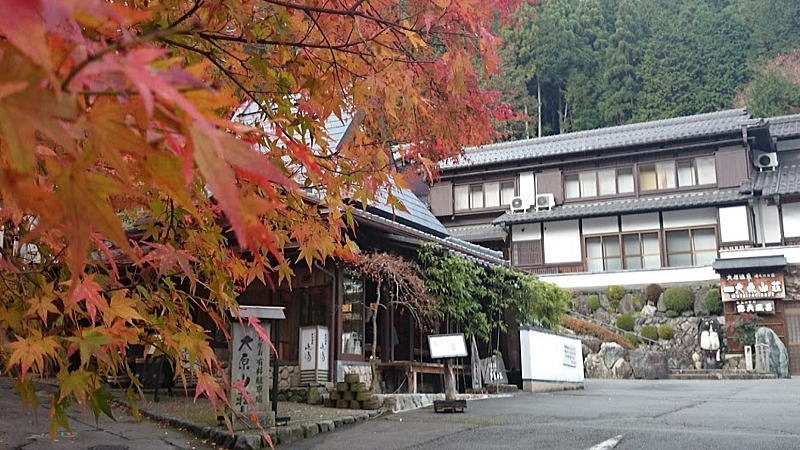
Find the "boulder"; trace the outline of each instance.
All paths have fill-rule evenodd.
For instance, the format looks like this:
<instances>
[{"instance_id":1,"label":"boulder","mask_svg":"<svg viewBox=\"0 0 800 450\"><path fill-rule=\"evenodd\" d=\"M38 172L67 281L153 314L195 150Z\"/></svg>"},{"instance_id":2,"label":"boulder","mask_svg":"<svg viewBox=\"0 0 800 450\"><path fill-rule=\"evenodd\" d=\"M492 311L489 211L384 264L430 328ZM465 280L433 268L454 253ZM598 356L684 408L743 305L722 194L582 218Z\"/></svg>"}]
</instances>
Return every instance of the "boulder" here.
<instances>
[{"instance_id":1,"label":"boulder","mask_svg":"<svg viewBox=\"0 0 800 450\"><path fill-rule=\"evenodd\" d=\"M618 359L625 359L626 351L623 347L616 343L610 342L604 342L601 346L600 350L597 354L602 358L604 365L608 368L612 368Z\"/></svg>"},{"instance_id":2,"label":"boulder","mask_svg":"<svg viewBox=\"0 0 800 450\"><path fill-rule=\"evenodd\" d=\"M667 308L665 303L663 293L659 296L656 306L657 306L657 311L662 312L666 312Z\"/></svg>"},{"instance_id":3,"label":"boulder","mask_svg":"<svg viewBox=\"0 0 800 450\"><path fill-rule=\"evenodd\" d=\"M589 348L586 344L582 343L582 355L584 355L584 357L589 354L593 353L590 347Z\"/></svg>"},{"instance_id":4,"label":"boulder","mask_svg":"<svg viewBox=\"0 0 800 450\"><path fill-rule=\"evenodd\" d=\"M683 317L691 317L695 314L694 313L693 311L685 311L681 313L682 318Z\"/></svg>"},{"instance_id":5,"label":"boulder","mask_svg":"<svg viewBox=\"0 0 800 450\"><path fill-rule=\"evenodd\" d=\"M584 359L584 366L585 376L588 378L611 378L611 371L603 364L603 359L600 355L595 353L596 354L591 354Z\"/></svg>"},{"instance_id":6,"label":"boulder","mask_svg":"<svg viewBox=\"0 0 800 450\"><path fill-rule=\"evenodd\" d=\"M602 342L599 338L592 336L582 336L581 339L582 343L590 349L591 351L583 354L586 355L589 353L595 353L599 352Z\"/></svg>"},{"instance_id":7,"label":"boulder","mask_svg":"<svg viewBox=\"0 0 800 450\"><path fill-rule=\"evenodd\" d=\"M629 362L623 359L618 359L614 365L611 369L612 377L622 379L627 379L632 378L633 373L631 366Z\"/></svg>"},{"instance_id":8,"label":"boulder","mask_svg":"<svg viewBox=\"0 0 800 450\"><path fill-rule=\"evenodd\" d=\"M635 312L632 301L632 296L628 293L621 299L620 304L620 309L622 313L631 313Z\"/></svg>"},{"instance_id":9,"label":"boulder","mask_svg":"<svg viewBox=\"0 0 800 450\"><path fill-rule=\"evenodd\" d=\"M669 364L667 355L665 352L650 350L643 350L638 349L628 352L628 360L631 366L634 377L638 379L666 379L669 373Z\"/></svg>"},{"instance_id":10,"label":"boulder","mask_svg":"<svg viewBox=\"0 0 800 450\"><path fill-rule=\"evenodd\" d=\"M611 317L609 313L603 308L601 307L594 312L594 318L604 323L609 324L611 323Z\"/></svg>"},{"instance_id":11,"label":"boulder","mask_svg":"<svg viewBox=\"0 0 800 450\"><path fill-rule=\"evenodd\" d=\"M775 374L779 378L789 378L789 362L787 349L783 343L772 329L765 327L761 327L757 329L755 336L755 349L756 371ZM762 357L759 356L765 352L768 353Z\"/></svg>"},{"instance_id":12,"label":"boulder","mask_svg":"<svg viewBox=\"0 0 800 450\"><path fill-rule=\"evenodd\" d=\"M702 291L699 293L695 293L694 308L694 315L699 316L704 316L709 314L709 311L704 301L705 297L704 293Z\"/></svg>"},{"instance_id":13,"label":"boulder","mask_svg":"<svg viewBox=\"0 0 800 450\"><path fill-rule=\"evenodd\" d=\"M655 306L648 304L643 307L641 313L645 316L651 316L649 317L655 316L657 309Z\"/></svg>"}]
</instances>

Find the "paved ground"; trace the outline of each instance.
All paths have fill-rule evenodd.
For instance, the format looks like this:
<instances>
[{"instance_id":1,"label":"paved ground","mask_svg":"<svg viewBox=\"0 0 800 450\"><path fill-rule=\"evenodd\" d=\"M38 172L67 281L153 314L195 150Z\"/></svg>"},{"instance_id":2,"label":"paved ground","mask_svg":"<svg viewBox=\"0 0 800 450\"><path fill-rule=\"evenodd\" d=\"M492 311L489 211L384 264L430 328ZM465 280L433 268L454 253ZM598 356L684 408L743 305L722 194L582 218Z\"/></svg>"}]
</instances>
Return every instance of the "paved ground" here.
<instances>
[{"instance_id":1,"label":"paved ground","mask_svg":"<svg viewBox=\"0 0 800 450\"><path fill-rule=\"evenodd\" d=\"M55 441L50 440L49 431L48 412L43 406L35 417L29 406L23 410L19 398L11 389L13 381L6 378L0 378L0 449L78 449L117 450L206 449L213 448L201 440L180 431L162 426L146 420L137 421L123 410L114 408L115 422L103 416L97 424L92 414L76 408L69 410L69 415L73 433L60 432ZM42 396L41 403L48 405L48 399Z\"/></svg>"},{"instance_id":2,"label":"paved ground","mask_svg":"<svg viewBox=\"0 0 800 450\"><path fill-rule=\"evenodd\" d=\"M431 409L418 410L371 421L365 424L299 442L291 448L372 449L420 448L424 449L475 448L587 449L621 435L616 448L621 449L793 449L800 448L800 378L789 380L691 381L589 380L584 391L550 394L524 394L508 399L495 399L470 402L466 414L434 414Z\"/></svg>"}]
</instances>

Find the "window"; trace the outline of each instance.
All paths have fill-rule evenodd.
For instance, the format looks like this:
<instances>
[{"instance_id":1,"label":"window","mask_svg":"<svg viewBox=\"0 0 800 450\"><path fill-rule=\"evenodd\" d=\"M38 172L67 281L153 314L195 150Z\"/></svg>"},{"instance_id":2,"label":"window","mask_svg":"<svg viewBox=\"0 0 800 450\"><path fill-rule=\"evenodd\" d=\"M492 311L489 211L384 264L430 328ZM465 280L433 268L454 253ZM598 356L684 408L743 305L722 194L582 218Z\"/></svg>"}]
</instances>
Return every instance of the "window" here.
<instances>
[{"instance_id":1,"label":"window","mask_svg":"<svg viewBox=\"0 0 800 450\"><path fill-rule=\"evenodd\" d=\"M565 192L565 197L569 199L578 198L589 198L599 196L603 196L614 195L618 193L630 193L634 192L632 169L628 168L616 169L615 168L586 171L564 176Z\"/></svg>"},{"instance_id":2,"label":"window","mask_svg":"<svg viewBox=\"0 0 800 450\"><path fill-rule=\"evenodd\" d=\"M485 196L485 207L496 207L500 206L500 182L492 182L484 184Z\"/></svg>"},{"instance_id":3,"label":"window","mask_svg":"<svg viewBox=\"0 0 800 450\"><path fill-rule=\"evenodd\" d=\"M515 195L515 185L514 181L494 181L480 184L459 185L454 187L454 206L456 211L463 211L472 209L493 208L510 205L512 200Z\"/></svg>"},{"instance_id":4,"label":"window","mask_svg":"<svg viewBox=\"0 0 800 450\"><path fill-rule=\"evenodd\" d=\"M640 190L645 191L663 189L669 189L677 187L687 187L699 185L716 184L716 168L714 156L708 156L677 162L670 161L640 166Z\"/></svg>"},{"instance_id":5,"label":"window","mask_svg":"<svg viewBox=\"0 0 800 450\"><path fill-rule=\"evenodd\" d=\"M469 186L463 185L465 186L455 186L454 191L454 196L455 210L465 210L469 209Z\"/></svg>"},{"instance_id":6,"label":"window","mask_svg":"<svg viewBox=\"0 0 800 450\"><path fill-rule=\"evenodd\" d=\"M343 283L344 285L344 295L342 307L342 321L341 352L344 354L363 354L364 330L364 297L365 291L363 279L352 273L346 273Z\"/></svg>"},{"instance_id":7,"label":"window","mask_svg":"<svg viewBox=\"0 0 800 450\"><path fill-rule=\"evenodd\" d=\"M701 266L711 264L717 257L717 242L715 229L711 228L698 228L700 229L677 230L666 231L667 257L667 262L668 266Z\"/></svg>"},{"instance_id":8,"label":"window","mask_svg":"<svg viewBox=\"0 0 800 450\"><path fill-rule=\"evenodd\" d=\"M470 208L474 209L475 208L483 208L484 206L483 189L483 185L470 185Z\"/></svg>"},{"instance_id":9,"label":"window","mask_svg":"<svg viewBox=\"0 0 800 450\"><path fill-rule=\"evenodd\" d=\"M512 200L515 195L515 184L513 181L501 183L501 205L505 206L510 205Z\"/></svg>"},{"instance_id":10,"label":"window","mask_svg":"<svg viewBox=\"0 0 800 450\"><path fill-rule=\"evenodd\" d=\"M659 239L657 233L626 233L592 237L586 238L586 258L587 272L597 272L627 269L644 269L657 268L661 266Z\"/></svg>"}]
</instances>

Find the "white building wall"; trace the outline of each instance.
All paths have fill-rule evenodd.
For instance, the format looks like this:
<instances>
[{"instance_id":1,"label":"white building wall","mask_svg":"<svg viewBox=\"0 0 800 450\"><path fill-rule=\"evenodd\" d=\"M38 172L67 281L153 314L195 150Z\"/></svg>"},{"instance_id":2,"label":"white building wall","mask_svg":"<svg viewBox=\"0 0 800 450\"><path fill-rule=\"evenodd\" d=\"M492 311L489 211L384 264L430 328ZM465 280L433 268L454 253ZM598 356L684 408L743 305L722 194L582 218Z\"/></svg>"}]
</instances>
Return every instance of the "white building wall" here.
<instances>
[{"instance_id":1,"label":"white building wall","mask_svg":"<svg viewBox=\"0 0 800 450\"><path fill-rule=\"evenodd\" d=\"M515 225L512 226L512 241L516 242L519 241L541 240L541 229L539 223L529 223L531 224Z\"/></svg>"},{"instance_id":2,"label":"white building wall","mask_svg":"<svg viewBox=\"0 0 800 450\"><path fill-rule=\"evenodd\" d=\"M709 266L703 267L677 268L663 268L650 270L585 273L573 274L569 273L540 275L539 278L544 281L553 283L563 288L570 289L579 289L602 288L612 285L620 285L631 288L642 287L652 283L664 285L710 282L719 280L719 275Z\"/></svg>"},{"instance_id":3,"label":"white building wall","mask_svg":"<svg viewBox=\"0 0 800 450\"><path fill-rule=\"evenodd\" d=\"M780 217L777 205L767 205L762 203L760 208L755 208L756 215L755 226L758 244L762 244L781 243Z\"/></svg>"},{"instance_id":4,"label":"white building wall","mask_svg":"<svg viewBox=\"0 0 800 450\"><path fill-rule=\"evenodd\" d=\"M621 219L622 221L622 232L634 231L657 230L660 228L659 213L645 213L641 214L623 215Z\"/></svg>"},{"instance_id":5,"label":"white building wall","mask_svg":"<svg viewBox=\"0 0 800 450\"><path fill-rule=\"evenodd\" d=\"M694 209L670 211L666 211L662 213L664 228L683 228L696 226L713 225L717 224L717 208L701 208Z\"/></svg>"},{"instance_id":6,"label":"white building wall","mask_svg":"<svg viewBox=\"0 0 800 450\"><path fill-rule=\"evenodd\" d=\"M590 218L582 220L582 229L583 235L588 235L610 233L615 233L619 232L619 224L617 215L610 217Z\"/></svg>"},{"instance_id":7,"label":"white building wall","mask_svg":"<svg viewBox=\"0 0 800 450\"><path fill-rule=\"evenodd\" d=\"M545 264L582 262L582 242L578 223L578 219L545 223L544 226L544 239L543 243Z\"/></svg>"},{"instance_id":8,"label":"white building wall","mask_svg":"<svg viewBox=\"0 0 800 450\"><path fill-rule=\"evenodd\" d=\"M523 172L519 174L519 195L523 200L525 204L530 205L535 205L535 199L536 193L534 172Z\"/></svg>"},{"instance_id":9,"label":"white building wall","mask_svg":"<svg viewBox=\"0 0 800 450\"><path fill-rule=\"evenodd\" d=\"M747 206L742 205L731 207L719 208L720 241L724 243L727 242L741 242L750 240L749 213Z\"/></svg>"}]
</instances>

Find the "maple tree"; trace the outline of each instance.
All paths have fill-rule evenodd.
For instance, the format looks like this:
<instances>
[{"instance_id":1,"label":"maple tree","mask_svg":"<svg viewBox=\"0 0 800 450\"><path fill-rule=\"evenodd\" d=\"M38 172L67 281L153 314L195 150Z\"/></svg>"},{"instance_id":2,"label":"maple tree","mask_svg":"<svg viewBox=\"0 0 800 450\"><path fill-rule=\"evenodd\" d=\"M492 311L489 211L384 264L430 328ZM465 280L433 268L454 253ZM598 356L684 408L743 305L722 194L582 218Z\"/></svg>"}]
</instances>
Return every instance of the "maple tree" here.
<instances>
[{"instance_id":1,"label":"maple tree","mask_svg":"<svg viewBox=\"0 0 800 450\"><path fill-rule=\"evenodd\" d=\"M493 20L513 9L514 0L487 2L480 0L145 0L0 0L0 301L0 368L18 378L17 388L27 402L36 402L34 376L56 376L59 386L50 405L52 428L68 426L63 410L71 404L87 405L97 414L109 411L102 378L129 371L125 351L133 344L153 345L173 361L184 359L198 380L196 395L207 395L218 409L224 407L227 387L215 375L222 374L199 314L225 330L225 315L236 312L236 293L253 280L286 282L292 275L289 245L306 264L331 257L352 258L357 251L351 240L353 204L368 204L388 191L388 203L399 206L391 191L405 184L394 162L399 157L434 175L437 161L458 155L462 147L491 140L492 122L508 115L495 94L480 88L486 75L496 68L495 37L488 31ZM331 116L353 118L357 125L334 146L324 124Z\"/></svg>"}]
</instances>

